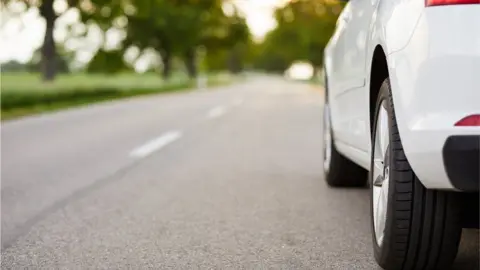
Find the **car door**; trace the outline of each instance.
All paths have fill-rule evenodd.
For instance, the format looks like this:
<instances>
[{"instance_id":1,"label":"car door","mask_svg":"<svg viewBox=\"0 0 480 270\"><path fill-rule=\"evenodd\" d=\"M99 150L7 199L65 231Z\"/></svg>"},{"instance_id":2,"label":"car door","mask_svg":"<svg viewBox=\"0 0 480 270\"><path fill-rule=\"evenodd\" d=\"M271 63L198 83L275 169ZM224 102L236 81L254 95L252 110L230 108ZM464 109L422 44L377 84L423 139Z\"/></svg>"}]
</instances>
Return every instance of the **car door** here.
<instances>
[{"instance_id":1,"label":"car door","mask_svg":"<svg viewBox=\"0 0 480 270\"><path fill-rule=\"evenodd\" d=\"M345 51L343 69L346 77L345 80L344 90L347 90L364 86L366 77L365 66L367 50L367 40L369 28L373 13L375 0L350 0L349 5L350 9L345 20L346 20L345 39Z\"/></svg>"},{"instance_id":2,"label":"car door","mask_svg":"<svg viewBox=\"0 0 480 270\"><path fill-rule=\"evenodd\" d=\"M336 23L336 27L334 32L332 36L326 49L325 58L325 66L328 67L328 81L329 95L334 98L342 89L343 75L343 58L345 47L344 45L345 41L346 20L345 18L349 17L349 8L347 4L339 16Z\"/></svg>"},{"instance_id":3,"label":"car door","mask_svg":"<svg viewBox=\"0 0 480 270\"><path fill-rule=\"evenodd\" d=\"M349 9L345 16L344 45L340 75L342 84L340 84L335 97L337 106L336 110L341 110L339 122L337 131L338 139L357 149L368 152L370 136L369 129L368 100L365 99L366 95L366 81L368 70L366 66L367 46L370 23L374 12L377 0L350 0L347 6Z\"/></svg>"}]
</instances>

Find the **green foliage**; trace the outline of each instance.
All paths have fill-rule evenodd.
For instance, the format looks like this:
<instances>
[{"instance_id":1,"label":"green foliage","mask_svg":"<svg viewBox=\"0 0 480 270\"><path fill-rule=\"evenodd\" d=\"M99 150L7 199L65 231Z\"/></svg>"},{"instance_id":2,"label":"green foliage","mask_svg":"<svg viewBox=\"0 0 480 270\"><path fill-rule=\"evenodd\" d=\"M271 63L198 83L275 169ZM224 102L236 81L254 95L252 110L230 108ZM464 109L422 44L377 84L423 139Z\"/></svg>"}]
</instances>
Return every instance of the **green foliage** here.
<instances>
[{"instance_id":1,"label":"green foliage","mask_svg":"<svg viewBox=\"0 0 480 270\"><path fill-rule=\"evenodd\" d=\"M141 51L150 48L155 50L161 55L164 66L164 75L169 76L172 57L183 58L187 62L189 69L194 68L199 48L205 48L207 54L215 54L220 51L232 49L239 43L246 42L250 37L250 33L244 18L235 13L229 17L225 14L222 7L225 1L221 0L148 0L125 1L121 0L112 1L106 0L91 0L91 5L81 8L82 20L87 23L94 23L98 25L105 31L111 27L115 27L115 21L126 20L126 37L123 43L123 51L132 46L138 47Z\"/></svg>"},{"instance_id":2,"label":"green foliage","mask_svg":"<svg viewBox=\"0 0 480 270\"><path fill-rule=\"evenodd\" d=\"M96 25L103 33L106 42L106 33L113 28L117 30L125 31L125 38L121 46L113 51L102 45L87 67L88 72L112 73L124 71L125 65L120 57L128 49L133 46L140 49L140 55L145 50L156 50L162 59L165 78L170 75L175 59L180 59L185 62L188 71L195 75L201 51L205 53L200 58L220 55L225 59L218 61L215 69L231 67L241 68L245 44L250 41L250 33L245 20L235 9L233 13L226 14L223 6L232 0L90 0L86 1L72 0L67 0L68 6L77 8L80 12L80 21L87 26ZM26 4L27 8L37 8L48 26L46 36L48 41L42 47L41 53L42 65L34 64L38 67L42 67L45 79L52 80L59 68L66 68L64 60L68 61L73 59L60 59L62 63L57 63L56 58L63 53L57 51L56 45L61 48L63 44L55 44L53 40L53 31L57 19L61 14L57 14L53 8L54 0L1 0L2 7L13 1L20 1ZM75 35L87 35L86 31Z\"/></svg>"},{"instance_id":3,"label":"green foliage","mask_svg":"<svg viewBox=\"0 0 480 270\"><path fill-rule=\"evenodd\" d=\"M260 51L256 66L271 71L284 71L292 62L300 60L307 61L317 68L322 66L323 60L323 51L334 31L337 18L340 13L343 5L339 2L324 0L297 0L295 1L290 1L287 5L276 10L275 17L277 21L277 26L273 31L268 34L258 50Z\"/></svg>"},{"instance_id":4,"label":"green foliage","mask_svg":"<svg viewBox=\"0 0 480 270\"><path fill-rule=\"evenodd\" d=\"M29 71L30 67L28 64L21 63L17 61L12 60L1 64L1 71L2 73L17 72L25 72Z\"/></svg>"},{"instance_id":5,"label":"green foliage","mask_svg":"<svg viewBox=\"0 0 480 270\"><path fill-rule=\"evenodd\" d=\"M92 73L98 73L111 74L116 73L127 70L129 68L125 64L123 60L123 52L118 50L111 51L99 50L92 59L89 63L87 67L87 72Z\"/></svg>"},{"instance_id":6,"label":"green foliage","mask_svg":"<svg viewBox=\"0 0 480 270\"><path fill-rule=\"evenodd\" d=\"M210 71L214 71L223 70L227 66L228 52L227 50L215 50L214 52L207 54L207 56L205 60L204 60L206 68Z\"/></svg>"}]
</instances>

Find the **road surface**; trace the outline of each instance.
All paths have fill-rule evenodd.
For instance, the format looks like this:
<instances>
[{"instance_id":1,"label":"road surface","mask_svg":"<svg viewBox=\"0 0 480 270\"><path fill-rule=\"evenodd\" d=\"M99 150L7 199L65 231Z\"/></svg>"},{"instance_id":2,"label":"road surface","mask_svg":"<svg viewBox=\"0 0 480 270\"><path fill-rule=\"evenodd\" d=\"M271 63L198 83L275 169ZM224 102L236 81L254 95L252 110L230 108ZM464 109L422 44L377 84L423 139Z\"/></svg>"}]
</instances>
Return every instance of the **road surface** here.
<instances>
[{"instance_id":1,"label":"road surface","mask_svg":"<svg viewBox=\"0 0 480 270\"><path fill-rule=\"evenodd\" d=\"M6 269L44 268L79 269L212 268L221 269L378 269L372 257L369 223L368 191L364 189L332 189L327 187L322 176L322 93L310 86L267 77L256 77L245 82L213 90L145 97L112 102L4 123L2 127L1 239L2 247L2 267ZM466 231L455 269L478 269L478 231Z\"/></svg>"}]
</instances>

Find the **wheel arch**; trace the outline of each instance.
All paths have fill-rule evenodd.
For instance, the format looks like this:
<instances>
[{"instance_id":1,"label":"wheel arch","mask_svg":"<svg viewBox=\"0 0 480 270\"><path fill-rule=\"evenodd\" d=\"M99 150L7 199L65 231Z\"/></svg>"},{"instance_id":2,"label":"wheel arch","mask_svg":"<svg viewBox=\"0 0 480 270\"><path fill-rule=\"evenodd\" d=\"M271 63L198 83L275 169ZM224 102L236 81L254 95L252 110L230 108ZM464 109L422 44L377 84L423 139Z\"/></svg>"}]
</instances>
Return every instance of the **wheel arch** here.
<instances>
[{"instance_id":1,"label":"wheel arch","mask_svg":"<svg viewBox=\"0 0 480 270\"><path fill-rule=\"evenodd\" d=\"M385 52L381 45L376 45L372 58L371 71L370 69L369 93L369 112L370 130L370 134L373 135L373 126L375 114L375 108L377 99L379 94L380 88L385 79L389 78L389 74L387 60Z\"/></svg>"}]
</instances>

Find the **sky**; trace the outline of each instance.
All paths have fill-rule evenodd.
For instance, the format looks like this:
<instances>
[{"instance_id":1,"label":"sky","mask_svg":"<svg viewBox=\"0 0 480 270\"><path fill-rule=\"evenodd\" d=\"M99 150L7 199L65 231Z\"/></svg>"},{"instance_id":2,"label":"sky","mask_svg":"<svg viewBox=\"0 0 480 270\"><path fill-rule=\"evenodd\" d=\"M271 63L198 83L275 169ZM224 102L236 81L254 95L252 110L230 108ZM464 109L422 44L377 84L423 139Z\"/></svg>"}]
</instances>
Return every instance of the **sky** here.
<instances>
[{"instance_id":1,"label":"sky","mask_svg":"<svg viewBox=\"0 0 480 270\"><path fill-rule=\"evenodd\" d=\"M45 24L39 14L37 9L30 9L21 13L21 16L11 20L11 15L3 11L0 21L0 62L6 62L11 60L15 60L24 63L30 60L35 50L42 45L45 28ZM247 22L252 33L256 39L260 39L270 30L275 27L275 21L273 17L273 10L287 0L233 0L240 11L246 16ZM79 40L69 39L65 46L69 49L80 51L77 55L77 60L81 62L87 62L102 42L102 36L100 30L93 27L89 31L86 39ZM72 31L81 31L84 26L78 24L79 16L76 10L72 9L65 12L57 19L54 35L56 42L62 42L66 40L69 25L73 26ZM107 35L107 47L115 47L123 34L119 31L112 30ZM63 12L67 8L65 0L56 0L54 6L56 12ZM24 8L22 3L12 1L12 9L21 12ZM134 57L135 53L134 51L131 56Z\"/></svg>"},{"instance_id":2,"label":"sky","mask_svg":"<svg viewBox=\"0 0 480 270\"><path fill-rule=\"evenodd\" d=\"M273 12L275 8L284 4L288 0L236 0L235 2L237 6L243 13L246 16L247 22L252 33L256 38L261 38L269 31L275 27L276 23L273 17Z\"/></svg>"}]
</instances>

